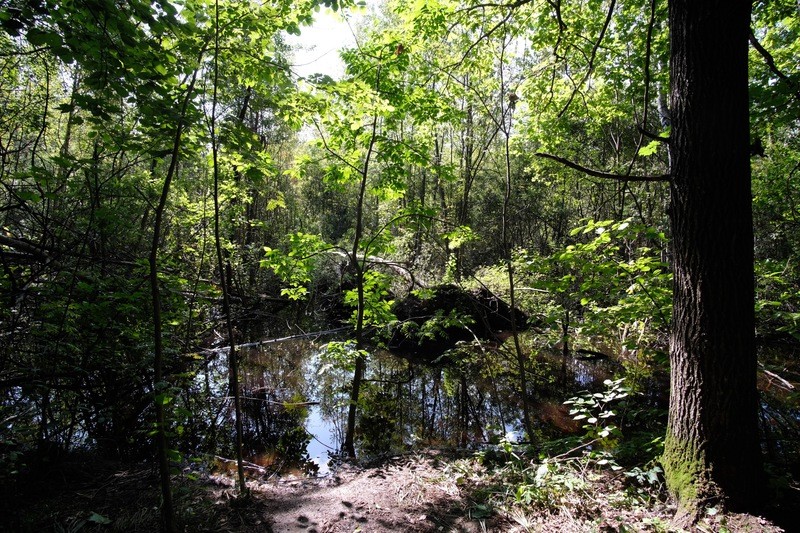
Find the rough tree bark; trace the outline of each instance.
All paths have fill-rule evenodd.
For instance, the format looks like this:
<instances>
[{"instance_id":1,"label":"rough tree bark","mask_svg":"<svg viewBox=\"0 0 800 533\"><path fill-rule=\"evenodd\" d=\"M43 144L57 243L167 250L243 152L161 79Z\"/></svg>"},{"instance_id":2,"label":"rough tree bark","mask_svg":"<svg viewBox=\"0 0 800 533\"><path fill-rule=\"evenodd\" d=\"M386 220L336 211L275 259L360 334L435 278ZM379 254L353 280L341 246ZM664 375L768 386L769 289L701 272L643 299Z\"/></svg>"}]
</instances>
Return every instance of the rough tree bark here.
<instances>
[{"instance_id":1,"label":"rough tree bark","mask_svg":"<svg viewBox=\"0 0 800 533\"><path fill-rule=\"evenodd\" d=\"M672 160L671 215L674 249L674 309L670 347L671 369L671 399L663 462L668 488L679 505L679 518L692 522L705 507L722 504L732 509L752 509L759 499L762 477L757 416L756 361L754 338L753 238L749 157L748 70L748 39L751 3L746 0L670 0L669 8L671 51L671 90L672 126L670 145Z\"/></svg>"}]
</instances>

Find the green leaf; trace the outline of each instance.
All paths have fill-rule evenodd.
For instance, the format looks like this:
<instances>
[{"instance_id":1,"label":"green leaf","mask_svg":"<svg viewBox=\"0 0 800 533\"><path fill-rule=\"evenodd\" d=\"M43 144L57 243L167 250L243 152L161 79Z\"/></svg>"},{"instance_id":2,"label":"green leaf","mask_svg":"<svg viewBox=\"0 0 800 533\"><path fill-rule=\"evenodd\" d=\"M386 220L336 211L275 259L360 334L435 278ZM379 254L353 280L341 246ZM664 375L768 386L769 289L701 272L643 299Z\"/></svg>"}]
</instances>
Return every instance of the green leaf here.
<instances>
[{"instance_id":1,"label":"green leaf","mask_svg":"<svg viewBox=\"0 0 800 533\"><path fill-rule=\"evenodd\" d=\"M445 234L444 237L449 240L449 248L453 250L457 249L464 244L477 240L479 236L468 226L459 226L454 230Z\"/></svg>"},{"instance_id":2,"label":"green leaf","mask_svg":"<svg viewBox=\"0 0 800 533\"><path fill-rule=\"evenodd\" d=\"M93 511L87 521L102 525L106 525L111 524L112 521L108 518Z\"/></svg>"},{"instance_id":3,"label":"green leaf","mask_svg":"<svg viewBox=\"0 0 800 533\"><path fill-rule=\"evenodd\" d=\"M491 506L486 504L477 504L471 508L469 514L472 519L482 519L491 517L493 514L493 510Z\"/></svg>"},{"instance_id":4,"label":"green leaf","mask_svg":"<svg viewBox=\"0 0 800 533\"><path fill-rule=\"evenodd\" d=\"M163 406L167 405L172 402L174 398L172 395L166 393L162 393L155 396L155 403Z\"/></svg>"},{"instance_id":5,"label":"green leaf","mask_svg":"<svg viewBox=\"0 0 800 533\"><path fill-rule=\"evenodd\" d=\"M182 456L178 450L170 449L168 450L167 451L167 457L169 461L175 462L179 462L182 460Z\"/></svg>"},{"instance_id":6,"label":"green leaf","mask_svg":"<svg viewBox=\"0 0 800 533\"><path fill-rule=\"evenodd\" d=\"M658 147L661 143L661 141L654 140L646 145L641 147L638 152L639 155L645 157L651 156L657 152Z\"/></svg>"},{"instance_id":7,"label":"green leaf","mask_svg":"<svg viewBox=\"0 0 800 533\"><path fill-rule=\"evenodd\" d=\"M26 202L38 203L43 199L36 193L32 191L25 190L21 190L16 192L16 196L20 199Z\"/></svg>"},{"instance_id":8,"label":"green leaf","mask_svg":"<svg viewBox=\"0 0 800 533\"><path fill-rule=\"evenodd\" d=\"M267 211L272 211L278 209L285 209L287 206L284 194L279 191L276 198L270 199L267 204Z\"/></svg>"},{"instance_id":9,"label":"green leaf","mask_svg":"<svg viewBox=\"0 0 800 533\"><path fill-rule=\"evenodd\" d=\"M59 48L62 44L62 39L60 35L56 33L44 31L38 28L31 28L26 35L28 42L33 46L47 46L53 48Z\"/></svg>"}]
</instances>

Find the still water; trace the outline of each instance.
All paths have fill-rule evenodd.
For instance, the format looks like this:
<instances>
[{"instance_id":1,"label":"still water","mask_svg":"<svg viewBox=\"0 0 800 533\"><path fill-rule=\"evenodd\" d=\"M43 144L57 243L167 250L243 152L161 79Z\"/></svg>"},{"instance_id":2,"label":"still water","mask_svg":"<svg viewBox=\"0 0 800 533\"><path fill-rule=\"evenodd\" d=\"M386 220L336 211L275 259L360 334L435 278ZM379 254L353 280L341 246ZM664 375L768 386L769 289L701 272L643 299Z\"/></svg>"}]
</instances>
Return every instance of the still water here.
<instances>
[{"instance_id":1,"label":"still water","mask_svg":"<svg viewBox=\"0 0 800 533\"><path fill-rule=\"evenodd\" d=\"M369 458L406 450L416 445L435 446L479 447L502 438L520 440L523 434L519 417L521 407L513 373L516 363L510 354L474 349L459 353L455 363L445 367L415 366L383 350L369 354L366 373L360 396L356 447L359 456ZM346 349L328 350L324 344L299 339L250 349L242 353L241 378L243 428L243 449L246 461L265 469L270 475L325 476L339 460L344 435L352 372ZM220 353L196 379L196 384L216 399L210 404L205 439L212 453L232 458L233 426L232 402L228 393L227 355ZM567 410L559 402L539 396L532 400L538 413L536 425L569 430ZM582 361L569 361L569 381L579 388L585 388L608 377L608 370L599 365ZM555 384L560 363L551 367L543 360L538 391Z\"/></svg>"}]
</instances>

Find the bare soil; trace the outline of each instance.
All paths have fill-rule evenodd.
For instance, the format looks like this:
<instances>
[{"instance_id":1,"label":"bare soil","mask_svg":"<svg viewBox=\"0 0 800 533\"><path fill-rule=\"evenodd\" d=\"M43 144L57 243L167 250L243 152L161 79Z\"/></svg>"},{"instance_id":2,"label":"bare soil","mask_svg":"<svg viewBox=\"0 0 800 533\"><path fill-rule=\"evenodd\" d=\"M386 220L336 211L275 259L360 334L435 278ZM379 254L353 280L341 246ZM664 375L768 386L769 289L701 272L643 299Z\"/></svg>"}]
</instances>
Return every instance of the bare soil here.
<instances>
[{"instance_id":1,"label":"bare soil","mask_svg":"<svg viewBox=\"0 0 800 533\"><path fill-rule=\"evenodd\" d=\"M670 522L675 510L660 500L645 503L620 500L619 484L611 478L595 477L594 486L566 494L558 502L502 508L493 497L507 489L470 457L448 452L429 451L388 457L374 465L342 464L331 475L318 478L270 478L254 474L249 481L250 495L244 499L236 495L233 479L227 472L204 473L195 467L187 467L182 475L176 476L174 490L180 531L253 533L258 532L352 533L359 532L623 532L642 531L665 532L696 531L777 533L785 530L758 516L725 514L707 516L692 528L680 529ZM159 530L159 495L156 474L150 466L97 461L68 464L50 472L49 483L6 488L0 518L0 531L19 532L35 531L74 532L94 531L151 532Z\"/></svg>"}]
</instances>

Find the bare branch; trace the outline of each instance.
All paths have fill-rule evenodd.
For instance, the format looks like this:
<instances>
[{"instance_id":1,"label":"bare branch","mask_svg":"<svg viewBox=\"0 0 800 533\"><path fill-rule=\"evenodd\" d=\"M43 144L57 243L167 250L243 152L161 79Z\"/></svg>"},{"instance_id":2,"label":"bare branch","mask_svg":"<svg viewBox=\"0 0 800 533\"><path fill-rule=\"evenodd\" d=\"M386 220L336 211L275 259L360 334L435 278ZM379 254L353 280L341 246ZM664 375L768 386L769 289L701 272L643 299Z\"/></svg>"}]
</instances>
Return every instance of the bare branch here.
<instances>
[{"instance_id":1,"label":"bare branch","mask_svg":"<svg viewBox=\"0 0 800 533\"><path fill-rule=\"evenodd\" d=\"M611 0L609 6L608 12L599 36L593 47L589 60L586 72L582 80L573 92L561 111L558 115L559 118L565 114L579 90L581 86L583 86L591 75L594 69L594 63L597 53L606 33L611 21L616 4L616 0Z\"/></svg>"},{"instance_id":2,"label":"bare branch","mask_svg":"<svg viewBox=\"0 0 800 533\"><path fill-rule=\"evenodd\" d=\"M649 131L640 126L636 128L640 134L647 138L667 144L671 141L669 137L663 137L659 135Z\"/></svg>"},{"instance_id":3,"label":"bare branch","mask_svg":"<svg viewBox=\"0 0 800 533\"><path fill-rule=\"evenodd\" d=\"M516 0L515 2L505 3L496 3L492 2L477 4L465 7L457 10L456 13L464 12L468 12L480 9L487 8L500 8L513 10L524 5L532 2L532 0Z\"/></svg>"},{"instance_id":4,"label":"bare branch","mask_svg":"<svg viewBox=\"0 0 800 533\"><path fill-rule=\"evenodd\" d=\"M536 156L550 159L570 168L591 176L606 179L610 179L618 181L647 182L669 182L672 178L670 174L651 176L637 176L603 172L587 168L564 158L550 154L537 152Z\"/></svg>"},{"instance_id":5,"label":"bare branch","mask_svg":"<svg viewBox=\"0 0 800 533\"><path fill-rule=\"evenodd\" d=\"M502 27L508 22L514 12L510 9L503 19L498 22L490 29L479 37L476 41L472 43L462 55L460 60L453 64L448 66L448 68L452 68L457 67L463 64L477 46L484 40L488 40L498 29Z\"/></svg>"},{"instance_id":6,"label":"bare branch","mask_svg":"<svg viewBox=\"0 0 800 533\"><path fill-rule=\"evenodd\" d=\"M316 119L313 119L313 122L316 129L323 144L323 147L328 154L339 161L343 164L356 172L360 172L362 170L360 168L354 165L330 147L328 143L324 133L320 125Z\"/></svg>"},{"instance_id":7,"label":"bare branch","mask_svg":"<svg viewBox=\"0 0 800 533\"><path fill-rule=\"evenodd\" d=\"M763 364L759 363L759 366L762 372L766 375L770 385L777 380L778 386L786 390L790 390L791 391L796 389L795 385L789 381L777 374L766 369Z\"/></svg>"},{"instance_id":8,"label":"bare branch","mask_svg":"<svg viewBox=\"0 0 800 533\"><path fill-rule=\"evenodd\" d=\"M23 240L13 238L0 234L0 245L6 246L29 255L38 260L46 263L50 258L46 251L34 244Z\"/></svg>"},{"instance_id":9,"label":"bare branch","mask_svg":"<svg viewBox=\"0 0 800 533\"><path fill-rule=\"evenodd\" d=\"M352 327L349 326L327 330L305 333L278 338L267 339L255 342L241 344L235 345L235 350L239 351L245 349L256 348L272 344L277 344L294 340L305 339L314 339L321 336L334 335L340 333L352 331ZM230 345L212 349L202 349L201 352L208 354L214 354L227 353L230 349Z\"/></svg>"},{"instance_id":10,"label":"bare branch","mask_svg":"<svg viewBox=\"0 0 800 533\"><path fill-rule=\"evenodd\" d=\"M796 83L778 68L772 55L760 43L756 38L752 30L750 30L749 41L754 48L762 57L765 61L771 72L773 72L777 77L788 85L792 89L794 98L800 100L800 92Z\"/></svg>"},{"instance_id":11,"label":"bare branch","mask_svg":"<svg viewBox=\"0 0 800 533\"><path fill-rule=\"evenodd\" d=\"M567 25L564 23L561 12L561 0L547 0L547 3L553 8L559 28L559 40L562 32L567 29Z\"/></svg>"},{"instance_id":12,"label":"bare branch","mask_svg":"<svg viewBox=\"0 0 800 533\"><path fill-rule=\"evenodd\" d=\"M647 28L646 41L646 47L644 69L644 86L643 109L643 113L641 130L644 130L647 126L647 122L650 93L650 84L651 78L650 67L652 51L652 38L656 15L656 0L651 0L650 9L650 16ZM644 131L639 131L641 134L647 136Z\"/></svg>"}]
</instances>

